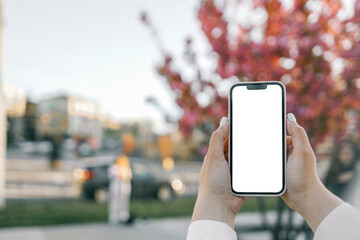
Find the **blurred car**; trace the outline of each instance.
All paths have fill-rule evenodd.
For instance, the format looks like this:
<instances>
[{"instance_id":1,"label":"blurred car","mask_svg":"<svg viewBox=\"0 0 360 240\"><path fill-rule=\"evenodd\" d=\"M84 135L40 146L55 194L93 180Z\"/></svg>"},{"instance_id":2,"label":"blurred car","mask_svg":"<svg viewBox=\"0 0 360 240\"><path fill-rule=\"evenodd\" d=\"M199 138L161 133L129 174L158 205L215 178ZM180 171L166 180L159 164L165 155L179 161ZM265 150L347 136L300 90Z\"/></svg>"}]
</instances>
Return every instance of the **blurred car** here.
<instances>
[{"instance_id":1,"label":"blurred car","mask_svg":"<svg viewBox=\"0 0 360 240\"><path fill-rule=\"evenodd\" d=\"M156 198L162 201L167 201L172 198L183 194L185 186L179 176L175 173L163 170L160 164L137 158L130 158L130 163L133 177L131 183L132 187L131 198ZM82 196L87 199L93 199L100 203L108 200L108 193L110 178L109 180L108 170L111 163L103 163L89 166L79 169L75 169L73 173L74 177L82 182Z\"/></svg>"}]
</instances>

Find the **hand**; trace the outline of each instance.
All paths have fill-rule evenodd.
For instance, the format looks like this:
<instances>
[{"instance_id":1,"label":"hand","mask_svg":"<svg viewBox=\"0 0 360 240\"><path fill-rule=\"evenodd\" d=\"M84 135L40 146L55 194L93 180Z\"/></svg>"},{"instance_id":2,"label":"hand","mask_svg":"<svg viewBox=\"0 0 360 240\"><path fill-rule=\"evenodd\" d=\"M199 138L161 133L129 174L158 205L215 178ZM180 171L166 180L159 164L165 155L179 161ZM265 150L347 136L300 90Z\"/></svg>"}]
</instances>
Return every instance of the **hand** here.
<instances>
[{"instance_id":1,"label":"hand","mask_svg":"<svg viewBox=\"0 0 360 240\"><path fill-rule=\"evenodd\" d=\"M343 201L327 190L318 177L316 170L316 158L312 149L305 131L296 121L295 116L289 112L287 120L287 131L289 135L287 138L287 154L286 177L286 192L282 196L282 198L288 206L301 214L305 219L314 232L315 232L318 226L325 217L337 206Z\"/></svg>"},{"instance_id":2,"label":"hand","mask_svg":"<svg viewBox=\"0 0 360 240\"><path fill-rule=\"evenodd\" d=\"M239 197L232 194L230 183L230 174L229 165L225 158L223 149L225 141L228 136L229 126L227 118L223 117L220 123L220 127L212 134L207 155L206 154L200 174L200 184L198 196L194 209L192 220L193 221L201 219L214 220L224 222L234 229L234 224L235 216L246 201L246 197Z\"/></svg>"}]
</instances>

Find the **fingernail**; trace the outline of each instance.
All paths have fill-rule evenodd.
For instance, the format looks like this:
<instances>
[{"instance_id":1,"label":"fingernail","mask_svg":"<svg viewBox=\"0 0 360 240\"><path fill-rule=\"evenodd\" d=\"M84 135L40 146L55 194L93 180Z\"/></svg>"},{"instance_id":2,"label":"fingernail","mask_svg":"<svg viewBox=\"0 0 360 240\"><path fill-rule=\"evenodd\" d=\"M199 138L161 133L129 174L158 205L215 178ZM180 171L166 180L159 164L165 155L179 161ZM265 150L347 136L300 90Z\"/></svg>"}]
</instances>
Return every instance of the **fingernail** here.
<instances>
[{"instance_id":1,"label":"fingernail","mask_svg":"<svg viewBox=\"0 0 360 240\"><path fill-rule=\"evenodd\" d=\"M225 126L227 124L228 118L226 117L222 117L222 118L219 125L221 127Z\"/></svg>"},{"instance_id":2,"label":"fingernail","mask_svg":"<svg viewBox=\"0 0 360 240\"><path fill-rule=\"evenodd\" d=\"M293 113L288 113L287 118L288 116L289 121L295 123L296 121L297 123L296 118Z\"/></svg>"}]
</instances>

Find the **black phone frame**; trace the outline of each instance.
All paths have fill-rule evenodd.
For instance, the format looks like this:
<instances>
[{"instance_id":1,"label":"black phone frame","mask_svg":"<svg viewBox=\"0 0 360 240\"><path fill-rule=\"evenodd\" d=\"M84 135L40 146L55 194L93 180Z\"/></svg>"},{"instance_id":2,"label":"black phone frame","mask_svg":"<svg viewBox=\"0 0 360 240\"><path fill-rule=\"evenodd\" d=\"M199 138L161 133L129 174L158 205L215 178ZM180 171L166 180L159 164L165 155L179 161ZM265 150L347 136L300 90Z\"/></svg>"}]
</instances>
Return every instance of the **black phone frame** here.
<instances>
[{"instance_id":1,"label":"black phone frame","mask_svg":"<svg viewBox=\"0 0 360 240\"><path fill-rule=\"evenodd\" d=\"M254 82L243 82L234 84L230 89L229 98L229 120L230 124L229 133L229 161L230 171L231 187L232 193L238 196L278 196L283 194L286 190L286 175L285 171L286 167L286 116L286 91L285 87L281 82L277 81L258 81ZM232 161L232 124L233 126L232 119L232 93L234 88L239 86L244 87L252 86L248 89L249 91L257 89L267 89L261 86L266 85L277 85L281 87L282 97L282 132L283 130L282 137L282 145L283 149L282 160L282 189L278 192L238 192L233 189L233 181L232 174L233 176Z\"/></svg>"}]
</instances>

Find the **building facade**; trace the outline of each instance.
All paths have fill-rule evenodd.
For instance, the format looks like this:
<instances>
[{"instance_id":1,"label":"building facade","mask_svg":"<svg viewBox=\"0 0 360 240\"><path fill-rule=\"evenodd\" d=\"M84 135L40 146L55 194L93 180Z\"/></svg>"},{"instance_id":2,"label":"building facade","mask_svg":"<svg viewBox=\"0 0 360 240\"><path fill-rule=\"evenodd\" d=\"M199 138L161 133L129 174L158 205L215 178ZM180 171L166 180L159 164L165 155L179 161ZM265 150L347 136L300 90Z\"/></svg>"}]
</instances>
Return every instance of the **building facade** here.
<instances>
[{"instance_id":1,"label":"building facade","mask_svg":"<svg viewBox=\"0 0 360 240\"><path fill-rule=\"evenodd\" d=\"M63 95L43 100L38 103L37 112L38 117L37 126L37 134L41 140L50 137L54 137L58 136L67 137L94 138L101 143L102 137L102 127L100 115L100 107L98 103L90 99L76 96L70 96Z\"/></svg>"}]
</instances>

